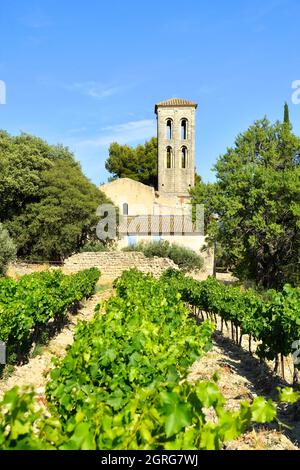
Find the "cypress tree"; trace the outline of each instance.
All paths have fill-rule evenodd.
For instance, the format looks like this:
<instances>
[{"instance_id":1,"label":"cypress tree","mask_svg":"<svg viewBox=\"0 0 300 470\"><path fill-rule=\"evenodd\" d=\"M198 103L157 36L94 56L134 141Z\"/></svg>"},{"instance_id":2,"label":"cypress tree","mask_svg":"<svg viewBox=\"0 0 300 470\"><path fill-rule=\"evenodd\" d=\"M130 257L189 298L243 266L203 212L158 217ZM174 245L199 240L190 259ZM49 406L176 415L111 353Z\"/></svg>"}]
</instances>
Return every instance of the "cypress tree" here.
<instances>
[{"instance_id":1,"label":"cypress tree","mask_svg":"<svg viewBox=\"0 0 300 470\"><path fill-rule=\"evenodd\" d=\"M284 123L290 125L289 108L288 104L285 101L284 110Z\"/></svg>"}]
</instances>

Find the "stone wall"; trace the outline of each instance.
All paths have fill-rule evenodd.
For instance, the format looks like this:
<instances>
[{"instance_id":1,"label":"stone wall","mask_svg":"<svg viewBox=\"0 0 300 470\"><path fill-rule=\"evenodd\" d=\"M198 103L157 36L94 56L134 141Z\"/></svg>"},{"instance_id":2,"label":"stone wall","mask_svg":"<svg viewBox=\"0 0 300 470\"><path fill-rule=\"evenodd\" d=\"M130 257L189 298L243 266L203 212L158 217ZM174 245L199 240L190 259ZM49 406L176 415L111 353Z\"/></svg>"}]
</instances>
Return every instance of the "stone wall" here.
<instances>
[{"instance_id":1,"label":"stone wall","mask_svg":"<svg viewBox=\"0 0 300 470\"><path fill-rule=\"evenodd\" d=\"M6 273L8 277L14 278L18 278L24 275L31 274L37 272L47 271L47 270L51 269L50 265L47 263L39 263L41 264L33 263L27 263L19 261L16 262L12 263L11 262L8 266L7 272Z\"/></svg>"},{"instance_id":2,"label":"stone wall","mask_svg":"<svg viewBox=\"0 0 300 470\"><path fill-rule=\"evenodd\" d=\"M178 266L170 259L156 257L152 258L146 258L143 253L137 252L123 252L113 251L111 252L88 252L76 254L65 260L63 269L66 274L80 271L81 270L93 267L98 267L102 272L101 281L105 282L111 281L120 276L125 269L135 268L144 273L152 273L155 277L159 277L167 268L178 268Z\"/></svg>"},{"instance_id":3,"label":"stone wall","mask_svg":"<svg viewBox=\"0 0 300 470\"><path fill-rule=\"evenodd\" d=\"M178 269L178 266L171 260L167 258L161 258L157 257L151 258L146 258L143 253L137 252L131 252L112 251L108 252L96 252L78 253L66 259L63 266L52 266L46 263L42 264L36 264L24 263L20 261L15 263L10 264L7 273L9 277L18 278L26 274L61 268L65 274L73 273L85 269L93 267L97 267L101 270L102 274L100 281L104 283L113 281L117 277L121 275L123 271L131 268L135 268L144 273L152 273L155 277L159 277L166 269L171 268ZM199 280L206 279L208 275L212 275L212 265L211 258L208 257L205 261L205 268L203 271L189 274Z\"/></svg>"}]
</instances>

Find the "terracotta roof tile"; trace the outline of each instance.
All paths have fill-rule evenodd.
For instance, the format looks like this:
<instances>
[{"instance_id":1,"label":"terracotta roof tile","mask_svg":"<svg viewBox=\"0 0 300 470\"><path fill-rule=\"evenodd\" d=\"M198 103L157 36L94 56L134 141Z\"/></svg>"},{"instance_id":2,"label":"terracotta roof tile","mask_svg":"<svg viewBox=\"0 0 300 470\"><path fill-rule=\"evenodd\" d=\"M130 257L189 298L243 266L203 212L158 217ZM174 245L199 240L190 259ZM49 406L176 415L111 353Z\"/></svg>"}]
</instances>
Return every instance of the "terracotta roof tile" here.
<instances>
[{"instance_id":1,"label":"terracotta roof tile","mask_svg":"<svg viewBox=\"0 0 300 470\"><path fill-rule=\"evenodd\" d=\"M160 102L155 105L155 112L157 111L157 107L163 107L182 106L194 106L196 109L197 105L198 104L193 101L183 99L179 98L172 98L164 101L162 101Z\"/></svg>"},{"instance_id":2,"label":"terracotta roof tile","mask_svg":"<svg viewBox=\"0 0 300 470\"><path fill-rule=\"evenodd\" d=\"M126 216L120 216L119 233L123 235L137 235L176 234L181 234L183 233L190 234L195 232L195 228L192 220L189 216L171 215L155 215L133 216Z\"/></svg>"}]
</instances>

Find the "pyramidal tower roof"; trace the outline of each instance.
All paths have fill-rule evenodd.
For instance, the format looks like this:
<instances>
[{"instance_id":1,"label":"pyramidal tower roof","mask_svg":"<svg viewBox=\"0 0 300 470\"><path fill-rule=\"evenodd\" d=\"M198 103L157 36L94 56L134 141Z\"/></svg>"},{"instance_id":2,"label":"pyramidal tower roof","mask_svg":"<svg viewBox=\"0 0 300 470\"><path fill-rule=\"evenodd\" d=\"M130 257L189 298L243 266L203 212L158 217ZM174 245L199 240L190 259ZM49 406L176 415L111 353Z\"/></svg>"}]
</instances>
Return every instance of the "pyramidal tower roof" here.
<instances>
[{"instance_id":1,"label":"pyramidal tower roof","mask_svg":"<svg viewBox=\"0 0 300 470\"><path fill-rule=\"evenodd\" d=\"M157 108L160 107L178 107L176 106L183 107L189 107L193 106L196 108L197 108L197 104L196 102L180 98L173 98L163 101L160 102L155 105L155 113L157 112Z\"/></svg>"}]
</instances>

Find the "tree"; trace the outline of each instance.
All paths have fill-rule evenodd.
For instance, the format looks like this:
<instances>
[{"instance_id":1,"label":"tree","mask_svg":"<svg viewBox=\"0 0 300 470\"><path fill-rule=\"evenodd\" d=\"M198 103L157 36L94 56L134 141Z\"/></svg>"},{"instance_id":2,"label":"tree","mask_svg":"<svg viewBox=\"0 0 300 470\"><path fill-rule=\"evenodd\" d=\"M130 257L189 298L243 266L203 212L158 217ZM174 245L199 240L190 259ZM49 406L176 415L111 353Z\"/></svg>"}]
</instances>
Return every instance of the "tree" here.
<instances>
[{"instance_id":1,"label":"tree","mask_svg":"<svg viewBox=\"0 0 300 470\"><path fill-rule=\"evenodd\" d=\"M227 262L241 279L251 279L265 287L280 287L286 282L297 283L300 248L300 163L299 155L300 141L285 124L277 123L272 126L266 118L256 122L244 133L238 136L233 147L220 157L215 167L217 182L212 185L196 186L192 191L193 203L204 203L206 207L206 225L210 240L217 240L222 246ZM218 214L219 220L214 219L213 214Z\"/></svg>"},{"instance_id":2,"label":"tree","mask_svg":"<svg viewBox=\"0 0 300 470\"><path fill-rule=\"evenodd\" d=\"M153 187L157 187L157 138L152 138L143 145L139 145L135 148L125 145L121 145L115 142L110 145L109 150L109 157L106 162L105 167L112 175L112 179L127 177Z\"/></svg>"},{"instance_id":3,"label":"tree","mask_svg":"<svg viewBox=\"0 0 300 470\"><path fill-rule=\"evenodd\" d=\"M53 151L40 139L23 134L17 137L13 137L4 131L0 131L0 173L1 177L0 194L0 223L12 218L15 214L19 214L29 204L39 200L39 195L42 187L41 174L46 170L51 167L51 163Z\"/></svg>"},{"instance_id":4,"label":"tree","mask_svg":"<svg viewBox=\"0 0 300 470\"><path fill-rule=\"evenodd\" d=\"M95 236L95 226L97 222L96 212L97 206L108 199L83 174L80 167L69 150L61 146L51 146L42 140L35 137L23 134L17 137L10 136L4 132L0 132L0 173L1 177L0 198L0 219L11 234L17 246L18 256L34 259L45 260L60 260L78 250L88 238Z\"/></svg>"},{"instance_id":5,"label":"tree","mask_svg":"<svg viewBox=\"0 0 300 470\"><path fill-rule=\"evenodd\" d=\"M15 259L16 253L16 247L9 235L8 231L4 228L2 224L0 224L0 275L4 275L5 274L6 268L9 262Z\"/></svg>"},{"instance_id":6,"label":"tree","mask_svg":"<svg viewBox=\"0 0 300 470\"><path fill-rule=\"evenodd\" d=\"M105 164L105 168L112 174L111 181L117 178L123 178L127 177L153 187L158 188L158 149L157 138L152 138L143 145L138 145L136 148L125 145L121 145L115 142L110 145L109 150L109 157ZM195 172L195 181L196 183L201 181L201 177Z\"/></svg>"},{"instance_id":7,"label":"tree","mask_svg":"<svg viewBox=\"0 0 300 470\"><path fill-rule=\"evenodd\" d=\"M200 175L195 171L195 185L200 184L202 183L202 179Z\"/></svg>"},{"instance_id":8,"label":"tree","mask_svg":"<svg viewBox=\"0 0 300 470\"><path fill-rule=\"evenodd\" d=\"M290 125L290 124L289 107L287 103L285 103L284 108L284 123L288 125Z\"/></svg>"}]
</instances>

